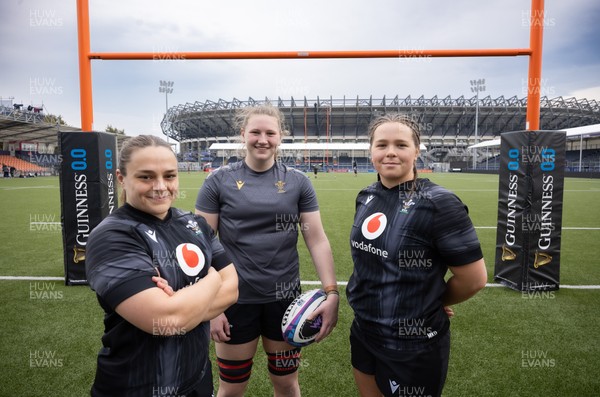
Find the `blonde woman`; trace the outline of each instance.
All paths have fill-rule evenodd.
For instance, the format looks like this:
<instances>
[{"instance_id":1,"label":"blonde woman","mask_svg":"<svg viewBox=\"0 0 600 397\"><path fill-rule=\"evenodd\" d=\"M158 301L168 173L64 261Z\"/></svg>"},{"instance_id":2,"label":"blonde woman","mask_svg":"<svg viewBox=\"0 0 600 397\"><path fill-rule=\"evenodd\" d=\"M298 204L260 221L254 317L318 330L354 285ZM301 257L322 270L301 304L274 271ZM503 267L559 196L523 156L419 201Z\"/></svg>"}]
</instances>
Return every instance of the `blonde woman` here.
<instances>
[{"instance_id":1,"label":"blonde woman","mask_svg":"<svg viewBox=\"0 0 600 397\"><path fill-rule=\"evenodd\" d=\"M333 329L337 322L339 299L331 249L323 228L315 192L307 176L278 162L277 157L278 148L282 141L284 131L282 114L276 107L269 105L252 107L242 108L237 115L237 126L246 154L242 161L219 168L208 177L199 192L196 204L196 213L203 216L218 234L221 242L238 269L240 295L237 303L211 322L211 335L216 344L216 352L220 378L218 396L243 396L250 378L253 361L260 338L267 356L269 373L275 396L300 396L297 370L300 362L300 349L285 343L281 331L281 321L286 308L300 292L299 263L297 248L298 231L301 231L324 289L328 297L313 316L322 316L322 326L316 341L322 341Z\"/></svg>"}]
</instances>

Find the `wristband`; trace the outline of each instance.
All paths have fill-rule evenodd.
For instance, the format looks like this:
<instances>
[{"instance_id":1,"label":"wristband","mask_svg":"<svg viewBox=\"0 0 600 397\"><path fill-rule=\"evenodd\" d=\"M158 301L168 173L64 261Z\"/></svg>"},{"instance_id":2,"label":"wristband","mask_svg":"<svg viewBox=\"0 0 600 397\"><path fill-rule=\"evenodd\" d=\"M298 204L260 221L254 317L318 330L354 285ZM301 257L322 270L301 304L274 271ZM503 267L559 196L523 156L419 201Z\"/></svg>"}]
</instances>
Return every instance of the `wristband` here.
<instances>
[{"instance_id":1,"label":"wristband","mask_svg":"<svg viewBox=\"0 0 600 397\"><path fill-rule=\"evenodd\" d=\"M339 295L338 296L340 295L338 290L332 290L328 292L327 291L326 296L333 295L331 294L335 295Z\"/></svg>"},{"instance_id":2,"label":"wristband","mask_svg":"<svg viewBox=\"0 0 600 397\"><path fill-rule=\"evenodd\" d=\"M328 296L328 294L333 292L338 294L339 296L339 292L338 289L337 284L333 284L335 285L331 285L324 287L324 291Z\"/></svg>"}]
</instances>

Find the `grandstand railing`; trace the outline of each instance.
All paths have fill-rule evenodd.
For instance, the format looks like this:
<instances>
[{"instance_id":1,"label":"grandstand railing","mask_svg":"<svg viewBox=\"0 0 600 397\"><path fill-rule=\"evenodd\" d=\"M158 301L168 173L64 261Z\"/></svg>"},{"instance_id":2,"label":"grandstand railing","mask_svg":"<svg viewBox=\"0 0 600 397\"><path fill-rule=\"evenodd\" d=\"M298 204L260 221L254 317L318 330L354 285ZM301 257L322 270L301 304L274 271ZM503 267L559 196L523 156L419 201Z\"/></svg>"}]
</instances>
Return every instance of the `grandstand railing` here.
<instances>
[{"instance_id":1,"label":"grandstand railing","mask_svg":"<svg viewBox=\"0 0 600 397\"><path fill-rule=\"evenodd\" d=\"M0 106L0 115L6 118L8 118L16 121L32 123L39 123L44 122L46 116L44 114L39 112L29 111L25 108L26 109L16 109L13 107Z\"/></svg>"},{"instance_id":2,"label":"grandstand railing","mask_svg":"<svg viewBox=\"0 0 600 397\"><path fill-rule=\"evenodd\" d=\"M321 141L336 142L367 141L366 132L370 121L375 113L400 112L410 115L421 128L421 140L429 147L466 147L486 138L497 137L503 132L520 130L526 119L526 98L485 97L480 99L479 113L482 117L478 124L479 136L476 140L473 134L475 128L476 98L453 98L449 96L442 99L417 97L372 98L323 98L317 97L313 99L306 98L274 99L223 100L186 103L169 108L161 122L163 133L181 143L193 142L202 147L209 147L211 142L226 142L238 135L233 126L233 119L237 110L243 107L267 103L276 104L282 110L290 135L285 138L285 142L317 142ZM600 123L600 102L595 100L555 98L542 97L542 103L540 125L542 130L557 130L589 124ZM461 126L460 132L456 130L457 124Z\"/></svg>"}]
</instances>

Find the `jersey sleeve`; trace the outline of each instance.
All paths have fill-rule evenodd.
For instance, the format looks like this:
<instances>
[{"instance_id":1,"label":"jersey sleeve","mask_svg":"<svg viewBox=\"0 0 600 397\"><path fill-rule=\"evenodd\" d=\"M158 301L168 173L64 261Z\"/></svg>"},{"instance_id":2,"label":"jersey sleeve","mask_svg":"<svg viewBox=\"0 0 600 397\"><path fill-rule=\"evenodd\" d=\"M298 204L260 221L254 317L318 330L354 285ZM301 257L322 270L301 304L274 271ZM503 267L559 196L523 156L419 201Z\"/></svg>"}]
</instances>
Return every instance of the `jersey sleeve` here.
<instances>
[{"instance_id":1,"label":"jersey sleeve","mask_svg":"<svg viewBox=\"0 0 600 397\"><path fill-rule=\"evenodd\" d=\"M311 212L318 211L319 207L317 198L315 190L307 176L296 171L294 172L298 172L300 180L300 198L298 206L299 213L307 212Z\"/></svg>"},{"instance_id":2,"label":"jersey sleeve","mask_svg":"<svg viewBox=\"0 0 600 397\"><path fill-rule=\"evenodd\" d=\"M212 253L211 265L215 270L219 271L227 266L232 263L232 262L228 255L225 251L216 234L201 215L194 215L195 220L196 220L202 229L203 233L207 236L209 236Z\"/></svg>"},{"instance_id":3,"label":"jersey sleeve","mask_svg":"<svg viewBox=\"0 0 600 397\"><path fill-rule=\"evenodd\" d=\"M220 175L220 170L214 171L208 176L199 190L195 206L197 210L213 214L216 214L220 212L219 194L219 188L218 190Z\"/></svg>"},{"instance_id":4,"label":"jersey sleeve","mask_svg":"<svg viewBox=\"0 0 600 397\"><path fill-rule=\"evenodd\" d=\"M198 215L194 215L194 218L202 230L203 234L208 237L212 254L211 266L215 268L218 271L223 269L228 266L231 262L231 260L227 254L215 232L206 221L203 216Z\"/></svg>"},{"instance_id":5,"label":"jersey sleeve","mask_svg":"<svg viewBox=\"0 0 600 397\"><path fill-rule=\"evenodd\" d=\"M152 259L146 251L143 243L124 227L98 227L90 234L86 250L86 266L87 278L91 288L97 293L100 298L114 310L119 304L128 298L146 289L156 287L151 277L157 275L152 263Z\"/></svg>"},{"instance_id":6,"label":"jersey sleeve","mask_svg":"<svg viewBox=\"0 0 600 397\"><path fill-rule=\"evenodd\" d=\"M447 191L434 200L435 209L434 228L435 244L444 259L446 266L459 266L468 264L483 258L481 247L473 225L469 216L467 206L453 193Z\"/></svg>"},{"instance_id":7,"label":"jersey sleeve","mask_svg":"<svg viewBox=\"0 0 600 397\"><path fill-rule=\"evenodd\" d=\"M361 190L357 195L355 201L355 213L361 205L365 203L366 198L365 197L373 193L376 189L376 184L373 184Z\"/></svg>"},{"instance_id":8,"label":"jersey sleeve","mask_svg":"<svg viewBox=\"0 0 600 397\"><path fill-rule=\"evenodd\" d=\"M215 234L212 237L211 244L213 252L212 261L211 266L217 270L218 272L227 266L232 263L232 262Z\"/></svg>"}]
</instances>

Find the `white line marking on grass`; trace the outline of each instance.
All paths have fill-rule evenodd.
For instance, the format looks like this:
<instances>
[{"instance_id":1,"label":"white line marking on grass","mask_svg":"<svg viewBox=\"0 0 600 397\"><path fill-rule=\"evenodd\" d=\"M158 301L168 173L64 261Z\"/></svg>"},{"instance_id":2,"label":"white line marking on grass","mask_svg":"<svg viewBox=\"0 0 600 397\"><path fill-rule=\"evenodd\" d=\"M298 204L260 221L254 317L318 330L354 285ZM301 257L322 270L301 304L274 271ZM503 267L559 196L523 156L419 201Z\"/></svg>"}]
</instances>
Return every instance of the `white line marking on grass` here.
<instances>
[{"instance_id":1,"label":"white line marking on grass","mask_svg":"<svg viewBox=\"0 0 600 397\"><path fill-rule=\"evenodd\" d=\"M54 188L58 188L58 186L47 185L45 186L40 186L20 187L0 187L0 190L13 190L32 189L37 189Z\"/></svg>"},{"instance_id":2,"label":"white line marking on grass","mask_svg":"<svg viewBox=\"0 0 600 397\"><path fill-rule=\"evenodd\" d=\"M301 285L321 285L321 282L319 281L300 281ZM337 282L338 286L347 286L348 282L343 281L339 281Z\"/></svg>"},{"instance_id":3,"label":"white line marking on grass","mask_svg":"<svg viewBox=\"0 0 600 397\"><path fill-rule=\"evenodd\" d=\"M600 227L562 227L563 230L600 230ZM474 226L475 229L495 229L498 227L496 226Z\"/></svg>"},{"instance_id":4,"label":"white line marking on grass","mask_svg":"<svg viewBox=\"0 0 600 397\"><path fill-rule=\"evenodd\" d=\"M54 280L59 281L65 281L65 277L58 277L28 276L0 276L0 280L4 280L13 281L13 280L20 281L50 281Z\"/></svg>"},{"instance_id":5,"label":"white line marking on grass","mask_svg":"<svg viewBox=\"0 0 600 397\"><path fill-rule=\"evenodd\" d=\"M600 289L600 285L559 285L560 290L561 289ZM486 287L507 287L501 284L493 283L486 283Z\"/></svg>"},{"instance_id":6,"label":"white line marking on grass","mask_svg":"<svg viewBox=\"0 0 600 397\"><path fill-rule=\"evenodd\" d=\"M571 289L600 289L600 285L560 285L560 288Z\"/></svg>"},{"instance_id":7,"label":"white line marking on grass","mask_svg":"<svg viewBox=\"0 0 600 397\"><path fill-rule=\"evenodd\" d=\"M559 288L570 289L600 289L600 285L559 285ZM322 284L320 281L301 281L301 285L313 285L317 286ZM486 287L505 287L504 285L495 283L486 283ZM338 285L343 286L347 286L348 282L338 281Z\"/></svg>"},{"instance_id":8,"label":"white line marking on grass","mask_svg":"<svg viewBox=\"0 0 600 397\"><path fill-rule=\"evenodd\" d=\"M65 281L65 277L55 277L33 276L0 276L0 280L13 281ZM559 288L564 289L600 289L600 285L559 285ZM322 282L318 281L301 281L301 285L313 286L320 286ZM505 287L504 285L495 283L486 283L486 287ZM346 281L339 281L336 283L340 286L347 286L348 282Z\"/></svg>"},{"instance_id":9,"label":"white line marking on grass","mask_svg":"<svg viewBox=\"0 0 600 397\"><path fill-rule=\"evenodd\" d=\"M559 288L570 289L600 289L600 285L559 285ZM321 285L321 281L301 281L301 285L314 285L316 286ZM495 283L486 283L486 287L505 287L504 285ZM347 286L348 282L338 281L338 285L343 286Z\"/></svg>"},{"instance_id":10,"label":"white line marking on grass","mask_svg":"<svg viewBox=\"0 0 600 397\"><path fill-rule=\"evenodd\" d=\"M498 192L498 189L450 189L454 192Z\"/></svg>"}]
</instances>

